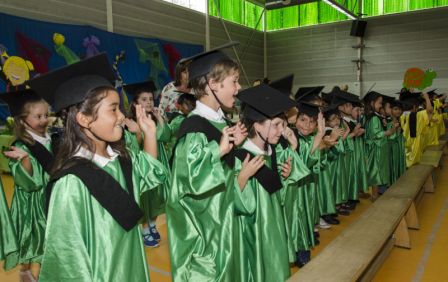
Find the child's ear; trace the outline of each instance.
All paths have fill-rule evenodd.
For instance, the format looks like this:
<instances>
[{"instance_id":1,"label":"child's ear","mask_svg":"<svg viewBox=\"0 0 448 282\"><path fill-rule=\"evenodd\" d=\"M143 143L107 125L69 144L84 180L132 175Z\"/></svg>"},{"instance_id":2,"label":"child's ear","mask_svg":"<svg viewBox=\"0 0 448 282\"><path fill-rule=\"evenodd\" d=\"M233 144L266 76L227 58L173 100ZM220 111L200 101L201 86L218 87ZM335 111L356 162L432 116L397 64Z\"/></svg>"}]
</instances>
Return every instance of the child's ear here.
<instances>
[{"instance_id":1,"label":"child's ear","mask_svg":"<svg viewBox=\"0 0 448 282\"><path fill-rule=\"evenodd\" d=\"M90 117L83 114L79 112L76 115L76 120L79 125L84 128L89 128L91 122L91 118Z\"/></svg>"},{"instance_id":2,"label":"child's ear","mask_svg":"<svg viewBox=\"0 0 448 282\"><path fill-rule=\"evenodd\" d=\"M211 90L216 91L218 90L221 83L213 79L210 79L208 84L211 89Z\"/></svg>"}]
</instances>

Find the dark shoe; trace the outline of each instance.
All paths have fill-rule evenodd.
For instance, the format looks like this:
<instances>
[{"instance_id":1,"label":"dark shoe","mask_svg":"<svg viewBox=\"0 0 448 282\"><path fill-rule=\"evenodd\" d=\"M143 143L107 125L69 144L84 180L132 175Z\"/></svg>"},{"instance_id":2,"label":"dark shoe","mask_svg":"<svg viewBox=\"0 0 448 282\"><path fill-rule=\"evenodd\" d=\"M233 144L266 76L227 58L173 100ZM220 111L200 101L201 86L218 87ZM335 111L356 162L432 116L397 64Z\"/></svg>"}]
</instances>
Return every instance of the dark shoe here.
<instances>
[{"instance_id":1,"label":"dark shoe","mask_svg":"<svg viewBox=\"0 0 448 282\"><path fill-rule=\"evenodd\" d=\"M328 215L323 215L322 218L328 223L332 225L336 225L340 224L339 220L332 216Z\"/></svg>"},{"instance_id":2,"label":"dark shoe","mask_svg":"<svg viewBox=\"0 0 448 282\"><path fill-rule=\"evenodd\" d=\"M342 207L348 210L354 210L356 207L356 203L354 202L349 201L346 203L342 204Z\"/></svg>"},{"instance_id":3,"label":"dark shoe","mask_svg":"<svg viewBox=\"0 0 448 282\"><path fill-rule=\"evenodd\" d=\"M300 268L302 267L310 261L310 251L298 251L296 255L296 260L295 265L299 267Z\"/></svg>"},{"instance_id":4,"label":"dark shoe","mask_svg":"<svg viewBox=\"0 0 448 282\"><path fill-rule=\"evenodd\" d=\"M340 215L346 216L350 215L350 212L347 210L341 207L342 208L338 208L337 211L337 213Z\"/></svg>"}]
</instances>

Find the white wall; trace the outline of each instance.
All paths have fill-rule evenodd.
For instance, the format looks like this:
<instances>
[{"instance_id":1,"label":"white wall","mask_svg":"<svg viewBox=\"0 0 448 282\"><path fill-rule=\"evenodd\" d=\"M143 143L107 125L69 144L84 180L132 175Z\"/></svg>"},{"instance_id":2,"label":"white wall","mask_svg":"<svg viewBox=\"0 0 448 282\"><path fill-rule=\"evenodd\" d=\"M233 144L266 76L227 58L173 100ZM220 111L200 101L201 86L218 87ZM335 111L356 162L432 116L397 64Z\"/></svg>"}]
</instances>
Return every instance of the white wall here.
<instances>
[{"instance_id":1,"label":"white wall","mask_svg":"<svg viewBox=\"0 0 448 282\"><path fill-rule=\"evenodd\" d=\"M379 17L369 18L364 39L365 48L364 53L364 82L362 87L366 92L375 81L375 90L391 95L401 88L405 70L411 67L419 67L425 70L431 67L438 72L438 78L434 81L434 85L448 92L448 8L434 9ZM335 85L348 84L351 92L358 93L356 83L357 79L355 64L350 61L357 59L357 50L351 47L357 44L357 38L349 36L351 26L351 22L341 22L332 24L273 32L268 34L268 73L271 78L276 78L286 73L295 73L295 82L296 86L326 85L326 91Z\"/></svg>"}]
</instances>

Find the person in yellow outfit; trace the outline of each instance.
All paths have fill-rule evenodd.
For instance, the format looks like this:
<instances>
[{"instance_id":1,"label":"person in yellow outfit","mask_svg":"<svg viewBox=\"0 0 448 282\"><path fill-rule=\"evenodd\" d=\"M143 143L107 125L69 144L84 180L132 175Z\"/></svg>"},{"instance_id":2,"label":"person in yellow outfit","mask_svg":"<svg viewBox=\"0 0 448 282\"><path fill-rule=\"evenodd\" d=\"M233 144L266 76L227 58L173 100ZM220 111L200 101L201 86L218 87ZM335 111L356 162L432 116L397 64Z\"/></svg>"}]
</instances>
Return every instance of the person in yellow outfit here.
<instances>
[{"instance_id":1,"label":"person in yellow outfit","mask_svg":"<svg viewBox=\"0 0 448 282\"><path fill-rule=\"evenodd\" d=\"M402 93L400 96L400 100L404 103L405 107L404 106L405 111L401 118L401 123L403 130L403 134L405 138L406 158L406 166L409 167L415 164L419 163L424 149L426 145L426 136L428 133L428 124L432 117L432 113L433 109L427 93L419 94L421 93L413 93L408 91ZM422 102L422 96L424 100L425 108L426 109L418 111L419 107Z\"/></svg>"}]
</instances>

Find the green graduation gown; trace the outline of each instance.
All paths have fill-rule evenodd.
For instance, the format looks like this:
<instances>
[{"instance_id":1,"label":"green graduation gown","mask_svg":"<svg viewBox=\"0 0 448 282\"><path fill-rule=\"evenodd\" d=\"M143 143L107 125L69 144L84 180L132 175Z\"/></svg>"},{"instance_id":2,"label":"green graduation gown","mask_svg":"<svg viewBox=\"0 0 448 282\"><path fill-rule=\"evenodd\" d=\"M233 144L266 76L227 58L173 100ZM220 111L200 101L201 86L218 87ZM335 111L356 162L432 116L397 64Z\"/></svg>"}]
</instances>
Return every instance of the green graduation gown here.
<instances>
[{"instance_id":1,"label":"green graduation gown","mask_svg":"<svg viewBox=\"0 0 448 282\"><path fill-rule=\"evenodd\" d=\"M2 182L0 180L0 260L3 260L7 255L18 251L18 247L16 235L8 206L5 195Z\"/></svg>"},{"instance_id":2,"label":"green graduation gown","mask_svg":"<svg viewBox=\"0 0 448 282\"><path fill-rule=\"evenodd\" d=\"M145 220L148 221L155 217L165 213L165 208L167 196L168 192L170 188L170 176L168 176L164 184L154 189L152 189L144 193L141 200ZM158 159L165 167L169 174L170 172L169 160L165 148L165 142L169 141L171 137L171 132L170 128L166 123L163 127L158 124L157 127L157 141Z\"/></svg>"},{"instance_id":3,"label":"green graduation gown","mask_svg":"<svg viewBox=\"0 0 448 282\"><path fill-rule=\"evenodd\" d=\"M348 198L347 189L347 181L345 164L344 159L346 149L344 145L344 140L340 137L337 144L331 149L332 155L332 160L328 162L330 168L331 180L331 184L333 188L333 193L336 206L337 205L341 204L346 202Z\"/></svg>"},{"instance_id":4,"label":"green graduation gown","mask_svg":"<svg viewBox=\"0 0 448 282\"><path fill-rule=\"evenodd\" d=\"M295 165L300 173L298 180L287 185L280 192L280 198L283 209L283 213L286 229L288 245L288 254L289 262L294 263L296 260L296 252L304 250L309 250L314 244L314 235L309 232L310 226L315 226L312 222L314 218L311 210L309 201L310 193L307 184L314 181L314 177L310 171L309 167L311 167L316 163L310 155L310 146L303 137L298 137L299 144L293 159L297 162Z\"/></svg>"},{"instance_id":5,"label":"green graduation gown","mask_svg":"<svg viewBox=\"0 0 448 282\"><path fill-rule=\"evenodd\" d=\"M385 129L379 116L374 114L369 118L367 119L366 126L365 140L367 156L367 166L368 182L370 186L388 185L390 181L390 176L389 147L387 137L384 137Z\"/></svg>"},{"instance_id":6,"label":"green graduation gown","mask_svg":"<svg viewBox=\"0 0 448 282\"><path fill-rule=\"evenodd\" d=\"M134 226L130 231L126 232L90 193L88 189L78 177L70 174L61 178L54 184L49 207L47 223L45 252L42 261L39 281L149 281L149 273L138 224ZM129 151L132 162L132 174L135 201L139 203L141 193L164 183L167 172L161 163L143 151L136 153ZM126 182L117 157L102 168L121 184L120 185L127 191Z\"/></svg>"},{"instance_id":7,"label":"green graduation gown","mask_svg":"<svg viewBox=\"0 0 448 282\"><path fill-rule=\"evenodd\" d=\"M365 149L365 145L364 136L359 136L354 139L354 155L353 168L355 169L350 172L356 175L356 179L357 187L358 192L367 192L369 189L366 166L367 165L367 161Z\"/></svg>"},{"instance_id":8,"label":"green graduation gown","mask_svg":"<svg viewBox=\"0 0 448 282\"><path fill-rule=\"evenodd\" d=\"M37 160L31 153L26 145L20 141L17 141L15 146L27 152L28 152L33 172L31 177L23 167L20 161L12 160L9 163L12 176L14 180L14 193L11 205L11 217L16 231L17 241L19 248L16 252L8 254L5 261L5 269L9 270L19 264L40 263L44 250L44 241L46 224L45 209L45 190L49 177ZM51 152L51 142L44 147Z\"/></svg>"},{"instance_id":9,"label":"green graduation gown","mask_svg":"<svg viewBox=\"0 0 448 282\"><path fill-rule=\"evenodd\" d=\"M215 141L208 142L206 135L200 132L191 132L179 139L176 147L172 167L172 186L168 197L166 209L171 265L173 281L238 281L241 276L242 265L239 256L241 240L239 229L235 212L242 213L253 212L255 206L251 189L245 189L242 193L238 186L237 175L220 157L219 144ZM221 131L227 124L209 121L213 126Z\"/></svg>"},{"instance_id":10,"label":"green graduation gown","mask_svg":"<svg viewBox=\"0 0 448 282\"><path fill-rule=\"evenodd\" d=\"M280 190L270 195L254 176L246 184L245 189L251 189L254 196L255 208L252 213L238 215L238 220L242 234L242 249L240 253L243 264L243 273L242 281L285 281L290 275L286 237L285 225L283 219L281 205L277 198L277 194ZM285 162L288 156L293 154L292 149L286 148L291 152L284 152L280 145L276 145L277 164L279 165ZM290 179L295 180L299 174L293 163ZM236 157L235 164L235 171L240 172L243 163ZM266 165L271 168L271 157L266 155L265 156ZM256 156L257 152L251 151L243 145L243 147Z\"/></svg>"},{"instance_id":11,"label":"green graduation gown","mask_svg":"<svg viewBox=\"0 0 448 282\"><path fill-rule=\"evenodd\" d=\"M389 139L391 143L391 184L398 180L399 177L405 172L406 168L405 142L402 132L401 131L395 133L391 135Z\"/></svg>"},{"instance_id":12,"label":"green graduation gown","mask_svg":"<svg viewBox=\"0 0 448 282\"><path fill-rule=\"evenodd\" d=\"M171 137L169 141L166 145L166 149L168 158L169 159L172 157L173 149L177 140L177 134L179 130L181 124L185 118L186 117L181 114L178 115L170 121L169 125L171 132Z\"/></svg>"},{"instance_id":13,"label":"green graduation gown","mask_svg":"<svg viewBox=\"0 0 448 282\"><path fill-rule=\"evenodd\" d=\"M318 192L319 212L321 216L323 215L336 214L336 207L334 191L332 180L334 165L338 155L334 152L335 148L329 148L327 149L321 150L320 167L320 171L318 175L319 180L318 185Z\"/></svg>"}]
</instances>

